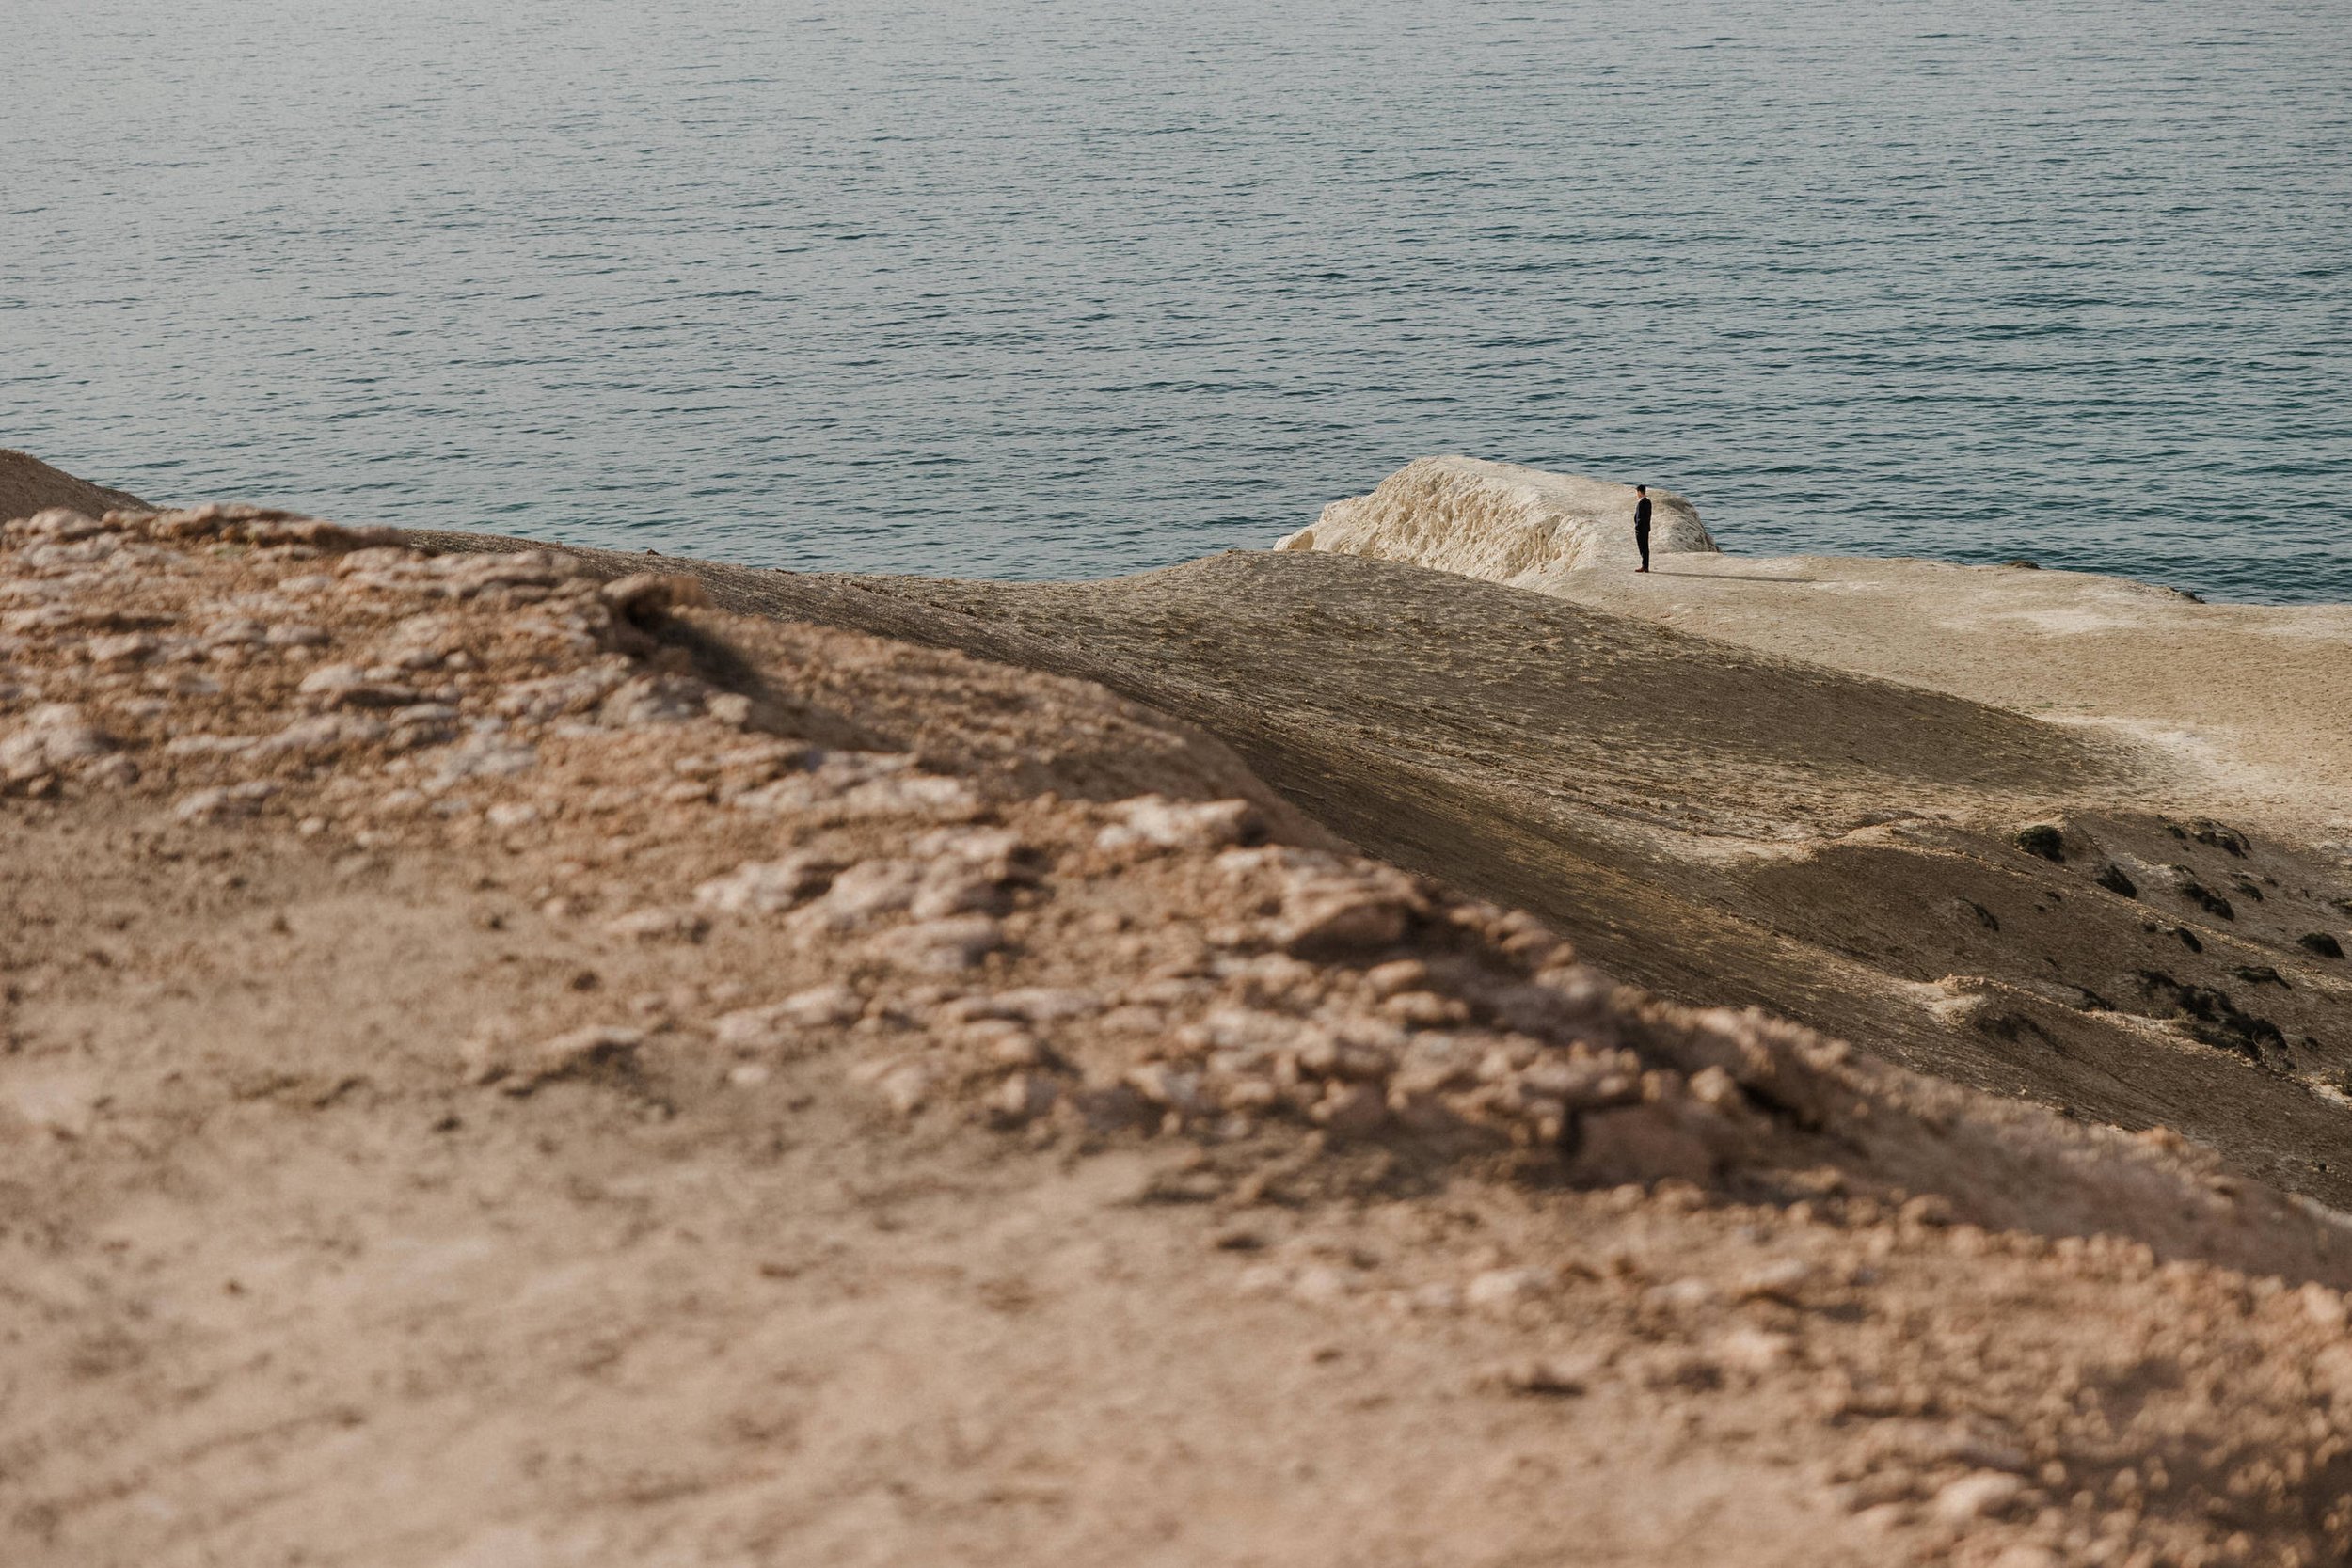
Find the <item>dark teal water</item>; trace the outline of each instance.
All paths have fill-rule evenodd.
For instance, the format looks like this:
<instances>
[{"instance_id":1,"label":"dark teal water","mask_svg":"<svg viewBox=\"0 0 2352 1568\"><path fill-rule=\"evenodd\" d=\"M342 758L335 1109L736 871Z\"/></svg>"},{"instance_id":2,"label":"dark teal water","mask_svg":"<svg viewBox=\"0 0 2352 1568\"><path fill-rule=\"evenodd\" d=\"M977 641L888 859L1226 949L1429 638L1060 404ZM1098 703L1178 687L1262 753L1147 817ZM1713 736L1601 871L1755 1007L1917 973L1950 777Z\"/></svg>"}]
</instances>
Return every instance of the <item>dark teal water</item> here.
<instances>
[{"instance_id":1,"label":"dark teal water","mask_svg":"<svg viewBox=\"0 0 2352 1568\"><path fill-rule=\"evenodd\" d=\"M262 498L355 520L462 525L790 565L1020 576L1113 574L1270 540L1420 453L1457 451L1681 488L1730 548L2033 558L2253 600L2352 600L2352 15L2343 1L1989 3L1204 3L412 0L287 6L253 0L13 0L0 119L0 441L159 498Z\"/></svg>"}]
</instances>

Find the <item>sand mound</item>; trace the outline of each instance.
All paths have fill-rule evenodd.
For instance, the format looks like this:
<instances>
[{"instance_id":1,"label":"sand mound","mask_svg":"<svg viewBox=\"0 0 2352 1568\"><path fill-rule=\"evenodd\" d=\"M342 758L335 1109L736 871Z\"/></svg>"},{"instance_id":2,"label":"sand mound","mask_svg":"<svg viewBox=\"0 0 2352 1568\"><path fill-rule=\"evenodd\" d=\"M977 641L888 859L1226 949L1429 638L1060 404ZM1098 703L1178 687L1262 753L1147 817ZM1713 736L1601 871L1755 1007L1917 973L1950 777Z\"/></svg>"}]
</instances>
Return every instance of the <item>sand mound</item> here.
<instances>
[{"instance_id":1,"label":"sand mound","mask_svg":"<svg viewBox=\"0 0 2352 1568\"><path fill-rule=\"evenodd\" d=\"M148 504L126 493L95 485L20 451L0 448L0 521L26 517L46 508L64 507L95 516L112 509L149 510Z\"/></svg>"},{"instance_id":2,"label":"sand mound","mask_svg":"<svg viewBox=\"0 0 2352 1568\"><path fill-rule=\"evenodd\" d=\"M0 997L0 1263L13 1304L0 1424L0 1557L78 1562L555 1563L625 1560L1490 1562L1579 1550L1633 1562L2111 1561L2222 1552L2308 1563L2352 1546L2352 1256L2341 1220L2236 1179L2170 1134L2133 1138L1923 1080L1759 1015L1683 1009L1609 985L1535 922L1331 847L1200 733L1089 686L876 639L703 610L691 579L597 577L557 554L431 556L305 520L233 508L99 522L53 512L0 536L0 900L16 941Z\"/></svg>"},{"instance_id":3,"label":"sand mound","mask_svg":"<svg viewBox=\"0 0 2352 1568\"><path fill-rule=\"evenodd\" d=\"M1406 562L1517 586L1533 587L1556 573L1605 564L1631 567L1639 562L1631 524L1637 499L1632 485L1458 456L1419 459L1387 479L1368 496L1331 502L1313 524L1277 544L1279 550L1317 550ZM1716 551L1692 505L1686 498L1653 486L1652 555Z\"/></svg>"}]
</instances>

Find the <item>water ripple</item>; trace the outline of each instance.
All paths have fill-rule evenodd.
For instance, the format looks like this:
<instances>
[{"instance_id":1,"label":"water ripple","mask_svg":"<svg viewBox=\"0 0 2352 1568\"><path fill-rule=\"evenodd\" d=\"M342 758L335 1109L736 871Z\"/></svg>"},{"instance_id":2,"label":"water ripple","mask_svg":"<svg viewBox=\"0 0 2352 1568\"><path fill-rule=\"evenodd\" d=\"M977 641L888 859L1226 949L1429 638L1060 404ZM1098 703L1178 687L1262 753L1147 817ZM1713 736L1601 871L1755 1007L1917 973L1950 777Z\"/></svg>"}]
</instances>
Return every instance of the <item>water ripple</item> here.
<instances>
[{"instance_id":1,"label":"water ripple","mask_svg":"<svg viewBox=\"0 0 2352 1568\"><path fill-rule=\"evenodd\" d=\"M0 440L157 496L251 496L357 519L463 525L791 565L1012 576L1103 575L1265 542L1417 454L1453 450L1666 483L1692 494L1732 547L2009 558L2146 576L2231 599L2352 600L2352 61L2337 0L2260 0L2217 8L2069 0L1962 17L1921 0L1621 5L1213 0L1176 8L1048 0L1011 9L933 0L515 4L448 0L289 13L262 0L24 0L10 9L11 92L0 100L7 264L0 266Z\"/></svg>"}]
</instances>

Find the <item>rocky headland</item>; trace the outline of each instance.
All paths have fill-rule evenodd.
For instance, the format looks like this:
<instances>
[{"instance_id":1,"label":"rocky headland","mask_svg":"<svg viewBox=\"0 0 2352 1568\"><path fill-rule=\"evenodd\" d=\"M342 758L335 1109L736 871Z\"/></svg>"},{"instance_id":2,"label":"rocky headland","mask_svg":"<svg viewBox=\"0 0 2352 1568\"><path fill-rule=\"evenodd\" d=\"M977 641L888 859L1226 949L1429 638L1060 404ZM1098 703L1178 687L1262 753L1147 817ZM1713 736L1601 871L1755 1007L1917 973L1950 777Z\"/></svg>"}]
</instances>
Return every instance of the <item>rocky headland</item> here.
<instances>
[{"instance_id":1,"label":"rocky headland","mask_svg":"<svg viewBox=\"0 0 2352 1568\"><path fill-rule=\"evenodd\" d=\"M2329 1562L2352 1549L2352 1231L2339 1213L2343 982L2311 936L2344 927L2335 851L2250 801L2225 822L2143 741L1411 564L1308 550L1230 556L1117 583L1029 586L826 578L340 526L253 508L104 509L76 492L0 529L0 1180L8 1188L0 1558L77 1563L1295 1562L1731 1561L1772 1563Z\"/></svg>"}]
</instances>

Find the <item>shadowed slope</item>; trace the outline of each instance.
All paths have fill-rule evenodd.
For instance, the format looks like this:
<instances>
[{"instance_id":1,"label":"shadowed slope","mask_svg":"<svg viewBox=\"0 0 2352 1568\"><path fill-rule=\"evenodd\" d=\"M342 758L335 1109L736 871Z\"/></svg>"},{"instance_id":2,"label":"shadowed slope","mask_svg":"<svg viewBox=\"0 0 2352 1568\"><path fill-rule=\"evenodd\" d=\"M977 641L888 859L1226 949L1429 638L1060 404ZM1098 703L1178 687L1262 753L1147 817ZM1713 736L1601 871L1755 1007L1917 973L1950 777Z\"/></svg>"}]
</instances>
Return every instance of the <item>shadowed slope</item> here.
<instances>
[{"instance_id":1,"label":"shadowed slope","mask_svg":"<svg viewBox=\"0 0 2352 1568\"><path fill-rule=\"evenodd\" d=\"M95 515L115 508L145 510L149 504L127 493L91 483L19 451L0 449L0 520L28 516L46 508L62 507Z\"/></svg>"},{"instance_id":2,"label":"shadowed slope","mask_svg":"<svg viewBox=\"0 0 2352 1568\"><path fill-rule=\"evenodd\" d=\"M1747 651L1545 597L1406 565L1336 555L1233 553L1128 579L1037 585L809 576L663 559L702 577L723 606L875 631L1090 679L1209 729L1317 819L1375 853L1497 900L1537 910L1612 972L1683 1000L1765 1006L1922 1069L2128 1127L2169 1124L2215 1145L2251 1172L2342 1204L2352 1200L2342 1161L2351 986L2289 934L2352 890L2327 862L2255 842L2241 854L2170 833L2143 812L2176 782L2163 755L1971 702ZM2235 875L2269 879L2278 895L2225 921L2189 895ZM2070 848L2055 863L2010 842L2015 828L2055 820ZM2099 884L2118 856L2144 868L2133 897ZM437 548L513 547L469 535L419 535ZM610 572L643 566L644 558L580 551Z\"/></svg>"}]
</instances>

